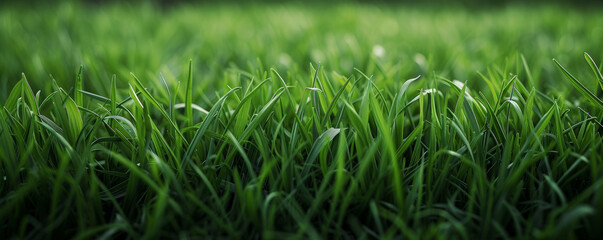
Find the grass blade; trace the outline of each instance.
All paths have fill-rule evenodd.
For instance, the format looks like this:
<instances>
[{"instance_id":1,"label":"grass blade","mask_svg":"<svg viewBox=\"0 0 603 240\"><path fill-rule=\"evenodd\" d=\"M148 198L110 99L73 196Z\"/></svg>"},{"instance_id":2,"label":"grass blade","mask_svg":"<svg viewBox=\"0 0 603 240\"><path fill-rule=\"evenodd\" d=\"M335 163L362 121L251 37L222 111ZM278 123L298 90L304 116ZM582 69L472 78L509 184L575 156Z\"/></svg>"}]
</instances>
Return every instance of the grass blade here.
<instances>
[{"instance_id":1,"label":"grass blade","mask_svg":"<svg viewBox=\"0 0 603 240\"><path fill-rule=\"evenodd\" d=\"M603 90L603 75L599 69L599 68L592 58L589 54L585 52L584 55L585 58L587 62L591 68L593 72L597 78L599 84L602 90Z\"/></svg>"},{"instance_id":2,"label":"grass blade","mask_svg":"<svg viewBox=\"0 0 603 240\"><path fill-rule=\"evenodd\" d=\"M554 59L553 60L558 67L562 72L567 79L571 81L570 82L582 95L594 104L600 106L598 107L603 108L603 102L579 81L564 68L559 62Z\"/></svg>"}]
</instances>

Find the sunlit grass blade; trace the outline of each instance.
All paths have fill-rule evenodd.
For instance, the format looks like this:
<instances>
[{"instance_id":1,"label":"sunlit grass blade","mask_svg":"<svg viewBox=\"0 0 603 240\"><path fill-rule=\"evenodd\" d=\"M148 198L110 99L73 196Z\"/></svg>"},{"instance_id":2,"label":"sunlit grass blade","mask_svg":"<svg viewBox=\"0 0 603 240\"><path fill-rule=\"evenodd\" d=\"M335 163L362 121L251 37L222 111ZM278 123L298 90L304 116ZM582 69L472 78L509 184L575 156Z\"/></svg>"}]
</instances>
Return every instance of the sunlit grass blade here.
<instances>
[{"instance_id":1,"label":"sunlit grass blade","mask_svg":"<svg viewBox=\"0 0 603 240\"><path fill-rule=\"evenodd\" d=\"M189 127L193 126L193 121L192 100L193 80L192 60L193 59L189 60L188 69L188 75L186 88L185 103L185 107L187 123L187 127Z\"/></svg>"},{"instance_id":2,"label":"sunlit grass blade","mask_svg":"<svg viewBox=\"0 0 603 240\"><path fill-rule=\"evenodd\" d=\"M603 108L603 102L579 81L564 68L557 60L553 59L553 60L558 67L562 72L564 75L577 90L592 103L599 106L599 107Z\"/></svg>"},{"instance_id":3,"label":"sunlit grass blade","mask_svg":"<svg viewBox=\"0 0 603 240\"><path fill-rule=\"evenodd\" d=\"M82 76L83 72L83 66L80 66L76 79L75 83L74 100L77 106L83 106L83 96L81 91L83 90Z\"/></svg>"},{"instance_id":4,"label":"sunlit grass blade","mask_svg":"<svg viewBox=\"0 0 603 240\"><path fill-rule=\"evenodd\" d=\"M26 99L28 103L30 108L33 112L34 115L38 115L39 113L37 102L35 99L33 92L29 83L23 72L21 80L22 87L21 88L23 92L22 93L22 98Z\"/></svg>"},{"instance_id":5,"label":"sunlit grass blade","mask_svg":"<svg viewBox=\"0 0 603 240\"><path fill-rule=\"evenodd\" d=\"M183 158L181 170L185 169L189 163L192 156L198 144L201 140L205 133L208 129L211 123L215 121L218 116L218 114L222 108L224 102L229 95L241 88L237 87L239 88L234 88L229 91L217 101L208 114L199 128L195 133L192 139L190 144L185 153Z\"/></svg>"},{"instance_id":6,"label":"sunlit grass blade","mask_svg":"<svg viewBox=\"0 0 603 240\"><path fill-rule=\"evenodd\" d=\"M136 86L151 103L161 114L170 124L176 132L182 139L182 141L188 145L188 142L184 137L175 123L165 111L161 106L157 100L152 96L144 86L140 80L132 73L130 73L133 78L134 78Z\"/></svg>"},{"instance_id":7,"label":"sunlit grass blade","mask_svg":"<svg viewBox=\"0 0 603 240\"><path fill-rule=\"evenodd\" d=\"M587 62L591 68L596 77L601 88L602 90L603 88L603 75L599 69L599 68L592 58L589 54L585 52L584 55L585 58Z\"/></svg>"}]
</instances>

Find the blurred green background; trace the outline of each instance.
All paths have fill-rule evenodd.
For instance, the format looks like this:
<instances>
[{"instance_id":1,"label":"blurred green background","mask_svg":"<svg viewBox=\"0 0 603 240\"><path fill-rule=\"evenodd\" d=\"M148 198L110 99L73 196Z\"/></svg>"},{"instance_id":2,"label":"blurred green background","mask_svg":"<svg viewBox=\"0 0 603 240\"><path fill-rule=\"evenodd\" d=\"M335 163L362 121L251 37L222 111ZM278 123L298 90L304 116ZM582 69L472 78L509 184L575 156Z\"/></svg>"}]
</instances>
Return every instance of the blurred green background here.
<instances>
[{"instance_id":1,"label":"blurred green background","mask_svg":"<svg viewBox=\"0 0 603 240\"><path fill-rule=\"evenodd\" d=\"M229 84L224 78L224 73L233 68L252 69L273 67L283 72L302 73L310 71L309 63L320 63L325 69L348 75L355 67L370 73L381 71L390 76L405 79L411 76L434 73L452 79L467 80L472 87L484 88L479 73L522 64L520 59L523 54L541 91L566 91L570 89L550 59L556 58L588 84L596 85L583 59L583 52L588 51L597 62L603 59L603 20L600 6L586 1L557 1L546 4L536 1L529 4L506 1L491 3L467 0L455 2L431 1L420 3L385 1L373 3L366 1L340 1L330 4L315 2L282 2L274 1L251 2L131 1L127 2L67 1L57 3L35 2L4 3L0 11L0 100L4 100L12 86L24 72L36 90L49 91L49 73L63 86L72 86L79 66L84 65L84 89L107 95L110 76L115 73L121 82L129 80L129 72L133 72L149 81L158 79L160 71L171 84L184 79L188 59L194 59L195 80L204 91L212 92Z\"/></svg>"}]
</instances>

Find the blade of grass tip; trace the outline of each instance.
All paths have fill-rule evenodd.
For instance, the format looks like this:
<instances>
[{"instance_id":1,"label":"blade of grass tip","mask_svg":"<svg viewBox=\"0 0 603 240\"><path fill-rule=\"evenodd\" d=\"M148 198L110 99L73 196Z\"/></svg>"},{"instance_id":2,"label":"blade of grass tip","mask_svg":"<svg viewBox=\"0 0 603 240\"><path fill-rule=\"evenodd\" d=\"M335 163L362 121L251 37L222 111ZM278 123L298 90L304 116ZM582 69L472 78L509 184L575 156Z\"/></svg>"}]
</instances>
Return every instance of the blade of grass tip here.
<instances>
[{"instance_id":1,"label":"blade of grass tip","mask_svg":"<svg viewBox=\"0 0 603 240\"><path fill-rule=\"evenodd\" d=\"M134 78L136 86L139 88L142 93L161 114L170 124L174 129L178 135L179 136L180 136L185 144L185 145L189 145L188 141L186 139L178 127L172 119L165 111L161 106L157 100L148 92L142 83L136 76L135 74L131 72L130 75Z\"/></svg>"},{"instance_id":2,"label":"blade of grass tip","mask_svg":"<svg viewBox=\"0 0 603 240\"><path fill-rule=\"evenodd\" d=\"M58 93L59 92L56 91L52 92L46 96L40 105L38 105L39 110L40 109L43 109L46 104L50 103L53 98L54 100L54 96L58 94ZM91 97L96 99L99 98L98 100L102 102L103 102L103 96L101 96L94 94L90 93L93 95L97 95L95 96L91 96ZM107 99L108 101L108 98L105 98L105 103ZM85 92L84 94L86 94Z\"/></svg>"},{"instance_id":3,"label":"blade of grass tip","mask_svg":"<svg viewBox=\"0 0 603 240\"><path fill-rule=\"evenodd\" d=\"M407 137L403 140L403 144L400 146L396 152L396 158L400 158L405 151L411 146L411 143L415 142L414 139L423 131L424 121L424 108L423 89L421 89L418 97L419 103L419 116L420 120L419 123Z\"/></svg>"},{"instance_id":4,"label":"blade of grass tip","mask_svg":"<svg viewBox=\"0 0 603 240\"><path fill-rule=\"evenodd\" d=\"M4 104L4 106L6 109L11 111L15 109L17 105L18 99L20 99L23 93L22 88L23 84L22 83L23 80L19 80L15 85L8 96Z\"/></svg>"},{"instance_id":5,"label":"blade of grass tip","mask_svg":"<svg viewBox=\"0 0 603 240\"><path fill-rule=\"evenodd\" d=\"M326 94L327 89L322 85L322 82L320 77L317 77L316 80L320 89L322 90L321 92L325 100L329 99L328 98ZM324 71L322 71L320 72L323 78L328 81L328 79L325 74Z\"/></svg>"},{"instance_id":6,"label":"blade of grass tip","mask_svg":"<svg viewBox=\"0 0 603 240\"><path fill-rule=\"evenodd\" d=\"M226 125L225 129L229 129L229 127L234 123L235 124L234 129L234 135L239 136L248 122L249 118L249 112L251 104L250 100L251 101L254 95L258 93L261 86L269 81L269 79L265 79L264 81L260 82L257 86L253 88L253 90L247 92L245 96L240 101L237 107L234 111L232 117ZM251 82L249 86L251 88Z\"/></svg>"},{"instance_id":7,"label":"blade of grass tip","mask_svg":"<svg viewBox=\"0 0 603 240\"><path fill-rule=\"evenodd\" d=\"M328 146L329 143L340 133L340 129L333 128L329 128L318 137L314 143L306 160L302 174L304 178L308 176L308 173L313 163L323 149ZM300 184L304 182L300 181Z\"/></svg>"},{"instance_id":8,"label":"blade of grass tip","mask_svg":"<svg viewBox=\"0 0 603 240\"><path fill-rule=\"evenodd\" d=\"M554 62L574 87L584 96L594 104L598 104L600 106L599 107L603 108L603 101L602 101L589 90L578 80L572 75L555 59L553 59Z\"/></svg>"},{"instance_id":9,"label":"blade of grass tip","mask_svg":"<svg viewBox=\"0 0 603 240\"><path fill-rule=\"evenodd\" d=\"M534 129L528 137L521 148L518 154L515 156L515 160L521 156L519 153L523 153L531 144L531 143L535 137L536 141L540 142L543 136L542 136L554 114L554 109L556 106L556 101L555 103L542 117L534 128ZM516 174L515 172L516 178L520 178L521 173L517 172ZM521 164L525 163L521 162Z\"/></svg>"},{"instance_id":10,"label":"blade of grass tip","mask_svg":"<svg viewBox=\"0 0 603 240\"><path fill-rule=\"evenodd\" d=\"M295 103L295 102L292 97L290 91L288 89L289 86L287 85L285 81L281 76L276 70L277 69L271 68L272 72L276 74L281 81L284 87L285 87L285 92L286 90L289 99L292 105L293 104Z\"/></svg>"},{"instance_id":11,"label":"blade of grass tip","mask_svg":"<svg viewBox=\"0 0 603 240\"><path fill-rule=\"evenodd\" d=\"M508 135L509 129L509 121L511 106L511 104L509 104L508 109L506 123L506 132ZM513 86L512 86L509 100L512 101L513 97L513 95L515 88L515 80L513 82ZM513 79L516 79L515 76Z\"/></svg>"},{"instance_id":12,"label":"blade of grass tip","mask_svg":"<svg viewBox=\"0 0 603 240\"><path fill-rule=\"evenodd\" d=\"M117 75L113 74L111 79L110 102L110 111L111 115L117 115L117 111L116 113L117 107L117 95L116 80L116 76ZM110 123L110 127L113 129L115 129L117 124L119 124L114 121L111 121Z\"/></svg>"},{"instance_id":13,"label":"blade of grass tip","mask_svg":"<svg viewBox=\"0 0 603 240\"><path fill-rule=\"evenodd\" d=\"M83 90L82 83L82 77L83 69L83 65L81 65L79 69L78 74L76 78L75 89L74 93L74 97L75 103L79 106L83 106L83 96L81 91Z\"/></svg>"},{"instance_id":14,"label":"blade of grass tip","mask_svg":"<svg viewBox=\"0 0 603 240\"><path fill-rule=\"evenodd\" d=\"M251 99L250 93L253 93L252 86L254 82L254 77L249 82L249 83L243 94L243 98L239 102L239 103L232 116L229 120L225 129L229 129L230 125L234 119L236 121L233 128L234 135L237 136L241 134L249 119L249 112L251 108L251 103L245 98ZM262 81L266 82L267 80Z\"/></svg>"},{"instance_id":15,"label":"blade of grass tip","mask_svg":"<svg viewBox=\"0 0 603 240\"><path fill-rule=\"evenodd\" d=\"M524 118L523 116L524 122L522 126L522 135L521 133L522 138L526 138L528 134L534 127L532 120L533 115L534 111L533 111L536 92L535 94L535 88L532 88L532 89L528 95L528 97L525 105Z\"/></svg>"},{"instance_id":16,"label":"blade of grass tip","mask_svg":"<svg viewBox=\"0 0 603 240\"><path fill-rule=\"evenodd\" d=\"M453 112L456 114L460 113L458 112L461 107L460 107L464 100L466 93L466 88L467 82L466 80L463 84L463 86L459 94L459 99L458 97L457 102L456 104ZM453 88L454 86L458 87L459 86L454 85Z\"/></svg>"},{"instance_id":17,"label":"blade of grass tip","mask_svg":"<svg viewBox=\"0 0 603 240\"><path fill-rule=\"evenodd\" d=\"M190 59L189 62L188 70L189 70L187 81L186 91L185 102L185 108L187 123L187 127L192 127L193 125L193 120L192 101L192 90L193 86L192 85L193 81L192 80L193 76L192 65L192 59Z\"/></svg>"},{"instance_id":18,"label":"blade of grass tip","mask_svg":"<svg viewBox=\"0 0 603 240\"><path fill-rule=\"evenodd\" d=\"M57 139L59 143L61 143L68 153L72 154L73 153L73 149L71 145L59 132L57 132L55 128L45 122L41 121L40 123L39 121L40 126L41 126L47 129L49 133L53 134L56 139Z\"/></svg>"},{"instance_id":19,"label":"blade of grass tip","mask_svg":"<svg viewBox=\"0 0 603 240\"><path fill-rule=\"evenodd\" d=\"M396 123L398 118L398 117L407 106L408 108L409 102L405 107L400 101L404 100L405 103L406 101L406 92L409 87L411 83L417 80L422 76L418 75L417 77L406 80L402 85L399 91L395 100L396 110L395 108L393 113L390 112L390 116L391 115L395 113L395 117L394 115L393 119L394 127ZM411 118L411 123L415 128L414 123Z\"/></svg>"},{"instance_id":20,"label":"blade of grass tip","mask_svg":"<svg viewBox=\"0 0 603 240\"><path fill-rule=\"evenodd\" d=\"M313 92L312 98L313 98L314 107L316 112L316 116L319 118L320 118L320 111L319 104L319 100L316 94L316 92ZM315 71L313 79L312 88L316 88L316 84L318 76L318 73L320 69L320 63L318 63L316 68Z\"/></svg>"},{"instance_id":21,"label":"blade of grass tip","mask_svg":"<svg viewBox=\"0 0 603 240\"><path fill-rule=\"evenodd\" d=\"M112 116L107 116L103 118L106 119L112 119L116 121L113 121L115 125L116 126L112 127L113 129L118 130L116 133L122 133L115 127L120 126L133 138L137 138L136 132L136 128L135 128L133 123L129 120L128 119L121 116L115 115L110 115Z\"/></svg>"},{"instance_id":22,"label":"blade of grass tip","mask_svg":"<svg viewBox=\"0 0 603 240\"><path fill-rule=\"evenodd\" d=\"M369 126L370 108L370 99L372 96L372 90L370 86L370 83L367 82L361 99L360 108L358 112L362 121L361 123L356 130L359 131L366 142L371 142L369 141L373 139L372 138Z\"/></svg>"},{"instance_id":23,"label":"blade of grass tip","mask_svg":"<svg viewBox=\"0 0 603 240\"><path fill-rule=\"evenodd\" d=\"M129 93L132 99L135 103L141 107L141 109L144 109L144 107L141 102L136 93L133 87L129 84L128 83L129 87L129 91L130 89Z\"/></svg>"},{"instance_id":24,"label":"blade of grass tip","mask_svg":"<svg viewBox=\"0 0 603 240\"><path fill-rule=\"evenodd\" d=\"M318 88L313 88L307 87L304 89L312 91L323 92L322 90Z\"/></svg>"},{"instance_id":25,"label":"blade of grass tip","mask_svg":"<svg viewBox=\"0 0 603 240\"><path fill-rule=\"evenodd\" d=\"M111 80L111 97L110 95L111 101L111 114L116 114L117 95L116 82L116 76L117 75L113 74Z\"/></svg>"},{"instance_id":26,"label":"blade of grass tip","mask_svg":"<svg viewBox=\"0 0 603 240\"><path fill-rule=\"evenodd\" d=\"M399 98L401 98L405 97L406 92L409 87L411 83L417 80L422 76L420 75L417 76L417 77L406 80L401 87L398 94Z\"/></svg>"},{"instance_id":27,"label":"blade of grass tip","mask_svg":"<svg viewBox=\"0 0 603 240\"><path fill-rule=\"evenodd\" d=\"M172 96L171 103L175 105L174 106L175 108L176 99L177 101L178 97L180 91L181 81L177 81L175 91L174 90L174 95ZM175 119L175 112L173 111L168 115L171 119Z\"/></svg>"},{"instance_id":28,"label":"blade of grass tip","mask_svg":"<svg viewBox=\"0 0 603 240\"><path fill-rule=\"evenodd\" d=\"M472 160L475 161L474 158L473 151L469 142L462 129L453 121L452 122L451 120L450 125L456 132L460 138L462 142L466 147Z\"/></svg>"},{"instance_id":29,"label":"blade of grass tip","mask_svg":"<svg viewBox=\"0 0 603 240\"><path fill-rule=\"evenodd\" d=\"M367 80L370 85L371 86L376 89L377 95L378 95L382 102L381 104L386 104L386 101L383 95L379 89L375 84L373 81L373 75L369 76L371 77L368 76L360 70L356 68L355 67L355 71L356 71L362 75Z\"/></svg>"},{"instance_id":30,"label":"blade of grass tip","mask_svg":"<svg viewBox=\"0 0 603 240\"><path fill-rule=\"evenodd\" d=\"M104 103L109 102L110 102L110 99L103 96L86 91L82 90L78 90L78 92L82 93L84 95L93 99ZM43 104L42 105L41 103L40 108L43 108ZM42 103L46 102L46 98L45 101ZM82 105L77 105L80 106Z\"/></svg>"},{"instance_id":31,"label":"blade of grass tip","mask_svg":"<svg viewBox=\"0 0 603 240\"><path fill-rule=\"evenodd\" d=\"M298 132L298 126L303 126L303 124L300 118L300 112L304 113L303 112L304 107L300 107L294 115L295 119L295 121L293 125L293 136L296 136L297 132ZM278 76L278 77L281 81L285 90L284 91L286 92L291 104L295 104L296 101L293 98L290 91L287 89L292 86L287 86L286 82L285 81L278 72L274 69L271 70ZM301 132L303 136L305 139L309 139L308 133L306 131L299 131L300 132Z\"/></svg>"},{"instance_id":32,"label":"blade of grass tip","mask_svg":"<svg viewBox=\"0 0 603 240\"><path fill-rule=\"evenodd\" d=\"M495 112L484 94L480 91L479 94L482 98L482 105L486 107L486 112L487 110L489 120L493 121L493 126L495 131L495 135L496 135L500 142L504 142L506 138L506 135L499 120L495 113Z\"/></svg>"},{"instance_id":33,"label":"blade of grass tip","mask_svg":"<svg viewBox=\"0 0 603 240\"><path fill-rule=\"evenodd\" d=\"M468 101L464 101L463 104L465 111L464 111L471 127L475 133L479 132L480 130L478 119L475 113L474 108L478 111L476 112L479 113L482 120L485 114L482 112L480 107L474 107L478 106L473 99L473 104ZM470 93L466 93L470 98L471 99Z\"/></svg>"},{"instance_id":34,"label":"blade of grass tip","mask_svg":"<svg viewBox=\"0 0 603 240\"><path fill-rule=\"evenodd\" d=\"M350 76L339 90L334 97L328 107L324 117L323 118L321 122L321 125L324 125L326 121L327 118L332 110L338 99L341 95L352 78L353 75L350 75Z\"/></svg>"},{"instance_id":35,"label":"blade of grass tip","mask_svg":"<svg viewBox=\"0 0 603 240\"><path fill-rule=\"evenodd\" d=\"M191 104L192 109L201 113L204 115L207 115L208 113L209 112L205 109L195 104ZM180 104L175 104L173 107L173 109L181 109L185 108L185 104L183 103L178 103Z\"/></svg>"},{"instance_id":36,"label":"blade of grass tip","mask_svg":"<svg viewBox=\"0 0 603 240\"><path fill-rule=\"evenodd\" d=\"M39 113L39 110L37 105L35 99L33 92L27 79L24 73L22 73L22 80L21 78L22 86L22 95L29 103L29 105L33 112L36 117Z\"/></svg>"},{"instance_id":37,"label":"blade of grass tip","mask_svg":"<svg viewBox=\"0 0 603 240\"><path fill-rule=\"evenodd\" d=\"M399 207L403 206L404 200L404 190L403 181L401 177L404 170L403 168L401 169L398 164L398 160L394 144L395 144L391 134L390 133L391 127L386 119L380 106L377 102L374 96L370 98L369 102L374 122L377 128L378 135L382 140L383 143L382 148L385 147L383 150L382 160L386 160L387 156L389 159L389 165L391 169L393 177L394 197Z\"/></svg>"},{"instance_id":38,"label":"blade of grass tip","mask_svg":"<svg viewBox=\"0 0 603 240\"><path fill-rule=\"evenodd\" d=\"M223 103L227 97L235 91L242 87L237 87L232 89L219 99L210 110L207 116L203 121L203 122L193 137L189 146L188 147L183 159L181 170L184 170L196 148L196 146L199 142L213 121L218 118L218 112L221 110Z\"/></svg>"},{"instance_id":39,"label":"blade of grass tip","mask_svg":"<svg viewBox=\"0 0 603 240\"><path fill-rule=\"evenodd\" d=\"M38 107L38 109L42 109L40 107L40 102L41 96L40 98L41 90L38 90L35 95L36 104Z\"/></svg>"},{"instance_id":40,"label":"blade of grass tip","mask_svg":"<svg viewBox=\"0 0 603 240\"><path fill-rule=\"evenodd\" d=\"M69 138L73 144L77 141L78 136L83 128L83 122L82 118L81 113L75 102L65 91L61 89L62 94L62 98L64 98L63 105L67 119L67 124L65 127L69 136Z\"/></svg>"},{"instance_id":41,"label":"blade of grass tip","mask_svg":"<svg viewBox=\"0 0 603 240\"><path fill-rule=\"evenodd\" d=\"M248 168L249 174L251 174L252 178L252 179L256 179L257 177L250 160L247 155L245 151L234 135L229 131L227 129L227 136L231 141L231 142L239 152L242 157L247 168Z\"/></svg>"},{"instance_id":42,"label":"blade of grass tip","mask_svg":"<svg viewBox=\"0 0 603 240\"><path fill-rule=\"evenodd\" d=\"M584 54L584 56L585 58L588 63L596 76L598 80L599 84L603 91L603 75L597 65L592 58L586 51Z\"/></svg>"},{"instance_id":43,"label":"blade of grass tip","mask_svg":"<svg viewBox=\"0 0 603 240\"><path fill-rule=\"evenodd\" d=\"M161 79L164 86L167 92L168 96L169 103L168 110L168 115L171 116L172 114L173 109L172 108L174 104L173 104L169 87L162 74L161 72L160 74L160 79Z\"/></svg>"},{"instance_id":44,"label":"blade of grass tip","mask_svg":"<svg viewBox=\"0 0 603 240\"><path fill-rule=\"evenodd\" d=\"M580 107L577 108L584 113L590 118L597 119L597 120L599 119L593 116L589 113ZM598 121L593 121L601 127L601 129L603 129L603 125L602 123Z\"/></svg>"},{"instance_id":45,"label":"blade of grass tip","mask_svg":"<svg viewBox=\"0 0 603 240\"><path fill-rule=\"evenodd\" d=\"M528 83L531 85L528 87L533 87L534 85L533 79L530 68L529 68L526 60L523 54L521 54L521 58L522 60L523 66L526 72Z\"/></svg>"},{"instance_id":46,"label":"blade of grass tip","mask_svg":"<svg viewBox=\"0 0 603 240\"><path fill-rule=\"evenodd\" d=\"M280 87L275 93L271 100L256 114L254 118L252 118L247 127L241 134L239 137L239 141L241 142L247 140L248 137L251 136L252 132L257 130L257 126L259 125L261 120L265 118L266 116L270 111L269 111L285 91L285 87Z\"/></svg>"},{"instance_id":47,"label":"blade of grass tip","mask_svg":"<svg viewBox=\"0 0 603 240\"><path fill-rule=\"evenodd\" d=\"M494 106L494 110L496 110L495 115L499 116L498 115L503 108L502 107L503 102L504 94L507 90L509 88L514 84L517 77L517 75L514 75L510 80L501 86L501 91L500 89L499 95L496 102L496 105Z\"/></svg>"}]
</instances>

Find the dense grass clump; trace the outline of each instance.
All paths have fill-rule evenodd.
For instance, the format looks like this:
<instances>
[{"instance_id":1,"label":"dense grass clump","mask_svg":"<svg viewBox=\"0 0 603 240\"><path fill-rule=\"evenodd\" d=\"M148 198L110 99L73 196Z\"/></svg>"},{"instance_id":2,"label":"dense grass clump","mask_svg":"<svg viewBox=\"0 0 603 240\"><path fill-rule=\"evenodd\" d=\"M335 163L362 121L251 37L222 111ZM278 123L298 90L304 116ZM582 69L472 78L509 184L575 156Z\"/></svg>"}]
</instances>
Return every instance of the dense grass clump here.
<instances>
[{"instance_id":1,"label":"dense grass clump","mask_svg":"<svg viewBox=\"0 0 603 240\"><path fill-rule=\"evenodd\" d=\"M351 4L320 8L295 5L256 6L213 5L183 6L162 11L153 5L111 5L99 7L65 3L58 6L31 10L16 6L0 9L0 72L2 80L0 123L0 226L1 238L269 238L408 238L412 239L591 238L603 235L603 114L601 60L602 19L595 10L516 6L473 13L463 9L411 8Z\"/></svg>"}]
</instances>

